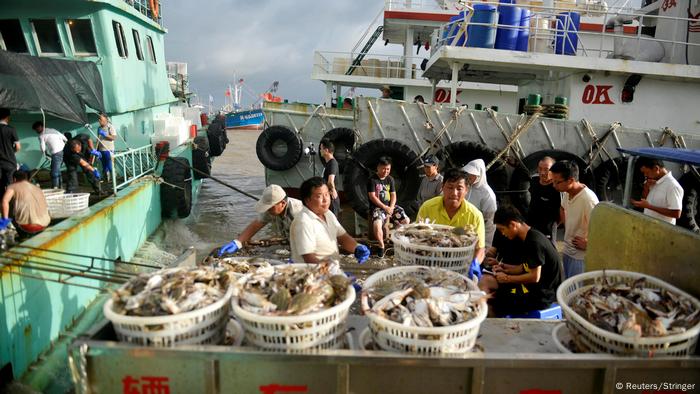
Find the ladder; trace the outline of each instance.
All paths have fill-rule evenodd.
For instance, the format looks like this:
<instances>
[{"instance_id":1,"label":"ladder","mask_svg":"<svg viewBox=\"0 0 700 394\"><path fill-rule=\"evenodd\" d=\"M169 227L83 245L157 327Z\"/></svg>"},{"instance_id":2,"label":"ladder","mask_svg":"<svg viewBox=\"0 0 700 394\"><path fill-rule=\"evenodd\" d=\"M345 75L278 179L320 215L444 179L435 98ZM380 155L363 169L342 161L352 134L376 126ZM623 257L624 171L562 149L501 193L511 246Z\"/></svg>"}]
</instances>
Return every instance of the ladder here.
<instances>
[{"instance_id":1,"label":"ladder","mask_svg":"<svg viewBox=\"0 0 700 394\"><path fill-rule=\"evenodd\" d=\"M355 59L354 59L352 64L346 72L345 75L351 75L357 67L361 65L361 62L374 44L383 31L383 26L381 25L376 28L376 29Z\"/></svg>"}]
</instances>

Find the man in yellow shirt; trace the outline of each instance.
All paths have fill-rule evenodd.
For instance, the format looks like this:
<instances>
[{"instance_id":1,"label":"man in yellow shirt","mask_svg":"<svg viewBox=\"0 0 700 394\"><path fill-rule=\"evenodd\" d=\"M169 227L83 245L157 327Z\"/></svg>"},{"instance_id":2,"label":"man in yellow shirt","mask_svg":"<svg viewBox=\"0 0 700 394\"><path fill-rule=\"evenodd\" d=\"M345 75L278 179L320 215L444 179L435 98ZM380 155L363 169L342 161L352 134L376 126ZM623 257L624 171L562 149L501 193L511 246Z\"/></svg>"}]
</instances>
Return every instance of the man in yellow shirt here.
<instances>
[{"instance_id":1,"label":"man in yellow shirt","mask_svg":"<svg viewBox=\"0 0 700 394\"><path fill-rule=\"evenodd\" d=\"M437 224L447 225L457 227L464 227L468 225L474 226L476 230L478 238L477 245L475 249L474 260L472 265L479 264L483 261L485 253L485 231L483 215L474 205L464 199L468 191L467 180L467 173L455 168L446 170L444 176L442 190L442 195L438 196L426 201L420 208L417 217L417 221L428 220Z\"/></svg>"}]
</instances>

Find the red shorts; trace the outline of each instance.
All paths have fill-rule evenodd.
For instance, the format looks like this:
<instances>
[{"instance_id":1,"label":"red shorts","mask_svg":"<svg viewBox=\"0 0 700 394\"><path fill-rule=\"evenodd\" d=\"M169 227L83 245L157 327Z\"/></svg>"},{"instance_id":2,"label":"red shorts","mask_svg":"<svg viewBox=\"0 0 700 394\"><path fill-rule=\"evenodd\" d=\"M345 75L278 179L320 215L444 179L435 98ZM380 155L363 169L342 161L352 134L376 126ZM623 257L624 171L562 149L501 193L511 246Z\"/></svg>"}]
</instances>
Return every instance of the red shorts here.
<instances>
[{"instance_id":1,"label":"red shorts","mask_svg":"<svg viewBox=\"0 0 700 394\"><path fill-rule=\"evenodd\" d=\"M47 227L36 224L18 224L18 227L23 231L27 233L33 234L42 231Z\"/></svg>"}]
</instances>

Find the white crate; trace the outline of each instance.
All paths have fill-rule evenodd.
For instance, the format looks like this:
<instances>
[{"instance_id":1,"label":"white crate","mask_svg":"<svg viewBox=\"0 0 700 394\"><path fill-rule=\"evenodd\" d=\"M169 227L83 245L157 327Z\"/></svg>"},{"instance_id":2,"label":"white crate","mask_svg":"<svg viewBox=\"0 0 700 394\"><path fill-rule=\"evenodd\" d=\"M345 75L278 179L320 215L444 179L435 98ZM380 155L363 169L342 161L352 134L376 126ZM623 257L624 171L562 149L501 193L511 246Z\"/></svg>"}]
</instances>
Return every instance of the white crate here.
<instances>
[{"instance_id":1,"label":"white crate","mask_svg":"<svg viewBox=\"0 0 700 394\"><path fill-rule=\"evenodd\" d=\"M700 310L700 301L681 290L665 282L653 277L639 273L615 270L606 270L589 272L573 276L562 283L557 290L557 301L561 307L571 335L579 347L595 353L603 353L627 356L647 357L670 356L687 356L693 354L700 331L700 323L683 333L657 337L627 337L599 328L574 311L570 305L577 296L597 283L603 283L604 278L616 282L622 282L631 285L640 278L644 278L646 286L657 289L664 289L675 294L680 298L688 298L696 308Z\"/></svg>"},{"instance_id":2,"label":"white crate","mask_svg":"<svg viewBox=\"0 0 700 394\"><path fill-rule=\"evenodd\" d=\"M401 238L399 231L394 231L391 237L394 247L394 258L400 265L418 265L443 268L463 274L466 273L474 256L474 252L478 239L471 245L464 247L457 248L435 247L412 244ZM438 229L452 229L451 226L431 224L431 227Z\"/></svg>"},{"instance_id":3,"label":"white crate","mask_svg":"<svg viewBox=\"0 0 700 394\"><path fill-rule=\"evenodd\" d=\"M53 193L45 195L50 217L53 219L66 218L83 210L88 208L89 204L89 193Z\"/></svg>"}]
</instances>

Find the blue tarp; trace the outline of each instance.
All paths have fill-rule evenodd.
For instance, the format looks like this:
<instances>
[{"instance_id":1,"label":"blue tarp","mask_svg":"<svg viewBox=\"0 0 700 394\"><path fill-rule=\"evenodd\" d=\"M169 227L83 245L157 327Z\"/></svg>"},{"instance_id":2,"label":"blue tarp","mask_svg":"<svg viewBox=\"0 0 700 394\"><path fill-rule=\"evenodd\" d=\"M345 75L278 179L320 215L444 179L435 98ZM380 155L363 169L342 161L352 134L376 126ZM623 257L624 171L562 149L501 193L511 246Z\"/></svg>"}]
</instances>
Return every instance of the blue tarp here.
<instances>
[{"instance_id":1,"label":"blue tarp","mask_svg":"<svg viewBox=\"0 0 700 394\"><path fill-rule=\"evenodd\" d=\"M700 150L663 147L657 148L618 148L618 151L635 156L643 156L662 160L695 165L700 166Z\"/></svg>"}]
</instances>

